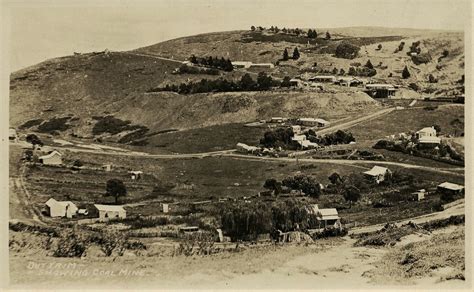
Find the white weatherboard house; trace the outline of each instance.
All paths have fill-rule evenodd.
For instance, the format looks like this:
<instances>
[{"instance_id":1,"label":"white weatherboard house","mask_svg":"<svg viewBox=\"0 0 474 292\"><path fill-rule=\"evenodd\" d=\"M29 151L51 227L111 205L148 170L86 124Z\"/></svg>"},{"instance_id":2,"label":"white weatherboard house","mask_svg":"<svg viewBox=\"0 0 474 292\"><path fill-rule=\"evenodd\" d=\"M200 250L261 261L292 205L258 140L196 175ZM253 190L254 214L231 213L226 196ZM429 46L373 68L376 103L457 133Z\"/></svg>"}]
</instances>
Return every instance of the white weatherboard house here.
<instances>
[{"instance_id":1,"label":"white weatherboard house","mask_svg":"<svg viewBox=\"0 0 474 292\"><path fill-rule=\"evenodd\" d=\"M58 201L52 198L50 198L45 204L47 208L48 213L50 217L64 217L71 218L77 214L78 209L76 205L70 201Z\"/></svg>"},{"instance_id":2,"label":"white weatherboard house","mask_svg":"<svg viewBox=\"0 0 474 292\"><path fill-rule=\"evenodd\" d=\"M252 153L258 150L259 148L255 146L250 146L246 144L242 143L237 143L236 147L238 152L245 153Z\"/></svg>"},{"instance_id":3,"label":"white weatherboard house","mask_svg":"<svg viewBox=\"0 0 474 292\"><path fill-rule=\"evenodd\" d=\"M437 133L434 127L426 127L416 132L416 138L418 139L418 143L424 145L428 145L430 144L435 145L440 144L441 140L438 136L437 138Z\"/></svg>"},{"instance_id":4,"label":"white weatherboard house","mask_svg":"<svg viewBox=\"0 0 474 292\"><path fill-rule=\"evenodd\" d=\"M50 153L46 155L42 156L39 157L39 162L45 165L61 165L62 163L62 154L59 152L55 150Z\"/></svg>"},{"instance_id":5,"label":"white weatherboard house","mask_svg":"<svg viewBox=\"0 0 474 292\"><path fill-rule=\"evenodd\" d=\"M324 127L329 125L330 123L327 121L323 119L317 118L299 118L298 121L301 125L307 126L311 126Z\"/></svg>"},{"instance_id":6,"label":"white weatherboard house","mask_svg":"<svg viewBox=\"0 0 474 292\"><path fill-rule=\"evenodd\" d=\"M318 82L323 82L332 83L336 81L336 77L331 75L330 76L326 75L317 75L319 76L314 76L308 79L309 81Z\"/></svg>"},{"instance_id":7,"label":"white weatherboard house","mask_svg":"<svg viewBox=\"0 0 474 292\"><path fill-rule=\"evenodd\" d=\"M464 191L464 186L453 183L447 182L445 182L437 186L437 191L441 193L451 194L453 195L462 194Z\"/></svg>"},{"instance_id":8,"label":"white weatherboard house","mask_svg":"<svg viewBox=\"0 0 474 292\"><path fill-rule=\"evenodd\" d=\"M391 171L387 168L379 166L374 166L371 170L364 172L364 175L369 178L376 182L377 184L383 181L387 178L387 176L391 174Z\"/></svg>"},{"instance_id":9,"label":"white weatherboard house","mask_svg":"<svg viewBox=\"0 0 474 292\"><path fill-rule=\"evenodd\" d=\"M337 209L333 208L328 208L320 209L318 205L317 204L313 204L311 210L314 214L316 214L317 219L319 222L319 228L341 228L342 226L340 222L340 217L339 217Z\"/></svg>"},{"instance_id":10,"label":"white weatherboard house","mask_svg":"<svg viewBox=\"0 0 474 292\"><path fill-rule=\"evenodd\" d=\"M250 68L250 67L252 64L252 62L248 61L235 61L231 62L234 68L246 68L244 69Z\"/></svg>"},{"instance_id":11,"label":"white weatherboard house","mask_svg":"<svg viewBox=\"0 0 474 292\"><path fill-rule=\"evenodd\" d=\"M107 205L95 204L94 206L99 212L99 218L105 220L113 218L119 218L123 219L126 218L126 211L122 206L114 205Z\"/></svg>"}]
</instances>

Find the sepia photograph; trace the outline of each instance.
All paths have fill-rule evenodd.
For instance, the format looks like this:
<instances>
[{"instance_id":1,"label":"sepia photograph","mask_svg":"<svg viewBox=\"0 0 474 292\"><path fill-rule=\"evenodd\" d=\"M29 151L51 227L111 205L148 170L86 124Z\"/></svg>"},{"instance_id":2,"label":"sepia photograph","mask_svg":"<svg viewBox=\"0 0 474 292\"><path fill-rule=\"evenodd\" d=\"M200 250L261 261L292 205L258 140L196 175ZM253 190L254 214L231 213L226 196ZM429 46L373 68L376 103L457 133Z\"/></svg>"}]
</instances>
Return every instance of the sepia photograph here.
<instances>
[{"instance_id":1,"label":"sepia photograph","mask_svg":"<svg viewBox=\"0 0 474 292\"><path fill-rule=\"evenodd\" d=\"M472 290L471 223L472 165L472 89L471 1L425 0L327 0L252 0L104 1L14 0L1 2L2 62L2 149L5 157L2 178L5 253L2 259L4 286L9 289L96 289L275 290L389 289Z\"/></svg>"}]
</instances>

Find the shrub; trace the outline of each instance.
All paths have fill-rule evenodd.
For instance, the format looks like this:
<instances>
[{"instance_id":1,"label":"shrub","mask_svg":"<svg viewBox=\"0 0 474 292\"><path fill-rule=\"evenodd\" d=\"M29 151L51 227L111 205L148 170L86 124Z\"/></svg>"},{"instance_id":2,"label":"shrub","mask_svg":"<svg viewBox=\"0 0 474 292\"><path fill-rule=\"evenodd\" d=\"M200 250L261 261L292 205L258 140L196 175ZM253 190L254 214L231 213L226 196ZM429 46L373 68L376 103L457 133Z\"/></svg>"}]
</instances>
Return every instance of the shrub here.
<instances>
[{"instance_id":1,"label":"shrub","mask_svg":"<svg viewBox=\"0 0 474 292\"><path fill-rule=\"evenodd\" d=\"M19 126L19 129L25 129L33 127L39 125L43 122L43 119L34 119L26 122Z\"/></svg>"},{"instance_id":2,"label":"shrub","mask_svg":"<svg viewBox=\"0 0 474 292\"><path fill-rule=\"evenodd\" d=\"M429 63L431 60L431 55L428 53L422 53L424 54L420 54L413 56L411 56L412 61L417 65Z\"/></svg>"},{"instance_id":3,"label":"shrub","mask_svg":"<svg viewBox=\"0 0 474 292\"><path fill-rule=\"evenodd\" d=\"M408 79L411 75L407 67L408 66L405 66L402 72L402 78L404 79Z\"/></svg>"},{"instance_id":4,"label":"shrub","mask_svg":"<svg viewBox=\"0 0 474 292\"><path fill-rule=\"evenodd\" d=\"M417 91L421 88L415 83L410 83L408 87L413 90L416 91Z\"/></svg>"},{"instance_id":5,"label":"shrub","mask_svg":"<svg viewBox=\"0 0 474 292\"><path fill-rule=\"evenodd\" d=\"M349 43L344 42L340 44L339 44L336 49L335 54L336 57L341 58L348 59L352 59L356 58L360 49L360 47L353 45Z\"/></svg>"},{"instance_id":6,"label":"shrub","mask_svg":"<svg viewBox=\"0 0 474 292\"><path fill-rule=\"evenodd\" d=\"M318 197L321 193L321 188L319 182L317 182L315 178L311 176L301 174L293 177L290 177L286 178L282 181L282 185L294 190L299 190L312 197Z\"/></svg>"},{"instance_id":7,"label":"shrub","mask_svg":"<svg viewBox=\"0 0 474 292\"><path fill-rule=\"evenodd\" d=\"M39 132L48 133L52 133L56 131L64 131L70 128L70 127L71 126L66 123L70 120L70 117L65 117L61 118L53 118L43 123L38 126L38 130Z\"/></svg>"}]
</instances>

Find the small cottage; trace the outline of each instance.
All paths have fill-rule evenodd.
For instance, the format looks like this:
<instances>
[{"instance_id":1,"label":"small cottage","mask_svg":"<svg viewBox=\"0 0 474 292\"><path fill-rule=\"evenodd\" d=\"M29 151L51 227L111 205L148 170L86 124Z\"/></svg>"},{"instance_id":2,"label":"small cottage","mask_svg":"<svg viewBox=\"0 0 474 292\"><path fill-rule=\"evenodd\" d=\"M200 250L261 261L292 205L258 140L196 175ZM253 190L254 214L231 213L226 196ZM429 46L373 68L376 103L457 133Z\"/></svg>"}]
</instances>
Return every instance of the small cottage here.
<instances>
[{"instance_id":1,"label":"small cottage","mask_svg":"<svg viewBox=\"0 0 474 292\"><path fill-rule=\"evenodd\" d=\"M124 206L114 205L108 205L94 204L94 206L98 211L99 215L99 219L106 220L114 218L118 218L122 219L126 218L126 210L122 207Z\"/></svg>"},{"instance_id":2,"label":"small cottage","mask_svg":"<svg viewBox=\"0 0 474 292\"><path fill-rule=\"evenodd\" d=\"M39 162L45 165L61 165L62 163L62 154L59 152L55 150L50 153L46 155L42 156L39 157Z\"/></svg>"},{"instance_id":3,"label":"small cottage","mask_svg":"<svg viewBox=\"0 0 474 292\"><path fill-rule=\"evenodd\" d=\"M437 191L440 193L450 195L460 195L464 193L464 186L448 182L445 182L437 186Z\"/></svg>"},{"instance_id":4,"label":"small cottage","mask_svg":"<svg viewBox=\"0 0 474 292\"><path fill-rule=\"evenodd\" d=\"M375 166L370 170L362 173L368 178L368 179L378 184L383 181L385 180L391 175L391 171L387 168L379 166Z\"/></svg>"},{"instance_id":5,"label":"small cottage","mask_svg":"<svg viewBox=\"0 0 474 292\"><path fill-rule=\"evenodd\" d=\"M141 171L130 171L128 172L131 176L131 179L134 180L138 180L142 178L143 174L143 172Z\"/></svg>"},{"instance_id":6,"label":"small cottage","mask_svg":"<svg viewBox=\"0 0 474 292\"><path fill-rule=\"evenodd\" d=\"M46 207L46 213L51 217L64 217L71 218L77 214L78 209L76 205L70 201L58 201L53 198L51 198L45 203Z\"/></svg>"}]
</instances>

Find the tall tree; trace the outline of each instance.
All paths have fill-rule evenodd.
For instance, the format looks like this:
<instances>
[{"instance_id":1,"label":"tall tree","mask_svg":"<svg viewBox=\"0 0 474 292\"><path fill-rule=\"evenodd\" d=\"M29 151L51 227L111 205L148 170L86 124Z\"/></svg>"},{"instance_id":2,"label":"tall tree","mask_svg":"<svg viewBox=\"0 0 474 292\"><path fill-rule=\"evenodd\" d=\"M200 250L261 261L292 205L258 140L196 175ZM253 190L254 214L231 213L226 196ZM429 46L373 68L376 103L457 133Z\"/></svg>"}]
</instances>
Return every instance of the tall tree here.
<instances>
[{"instance_id":1,"label":"tall tree","mask_svg":"<svg viewBox=\"0 0 474 292\"><path fill-rule=\"evenodd\" d=\"M120 196L121 197L126 196L127 192L126 188L124 184L121 180L117 179L111 179L107 181L106 186L106 192L105 196L111 196L115 198L115 204L118 204L118 200Z\"/></svg>"},{"instance_id":2,"label":"tall tree","mask_svg":"<svg viewBox=\"0 0 474 292\"><path fill-rule=\"evenodd\" d=\"M405 66L402 72L402 78L404 79L408 79L411 75L407 67L408 66Z\"/></svg>"},{"instance_id":3,"label":"tall tree","mask_svg":"<svg viewBox=\"0 0 474 292\"><path fill-rule=\"evenodd\" d=\"M370 58L365 65L366 68L370 69L374 69L374 67L370 60Z\"/></svg>"},{"instance_id":4,"label":"tall tree","mask_svg":"<svg viewBox=\"0 0 474 292\"><path fill-rule=\"evenodd\" d=\"M300 58L300 54L297 47L296 46L293 52L293 59L296 60Z\"/></svg>"},{"instance_id":5,"label":"tall tree","mask_svg":"<svg viewBox=\"0 0 474 292\"><path fill-rule=\"evenodd\" d=\"M245 75L243 75L240 81L240 86L242 90L247 90L247 91L256 89L255 88L255 82L247 72Z\"/></svg>"},{"instance_id":6,"label":"tall tree","mask_svg":"<svg viewBox=\"0 0 474 292\"><path fill-rule=\"evenodd\" d=\"M287 50L285 47L283 54L283 60L286 61L289 59L289 55Z\"/></svg>"}]
</instances>

